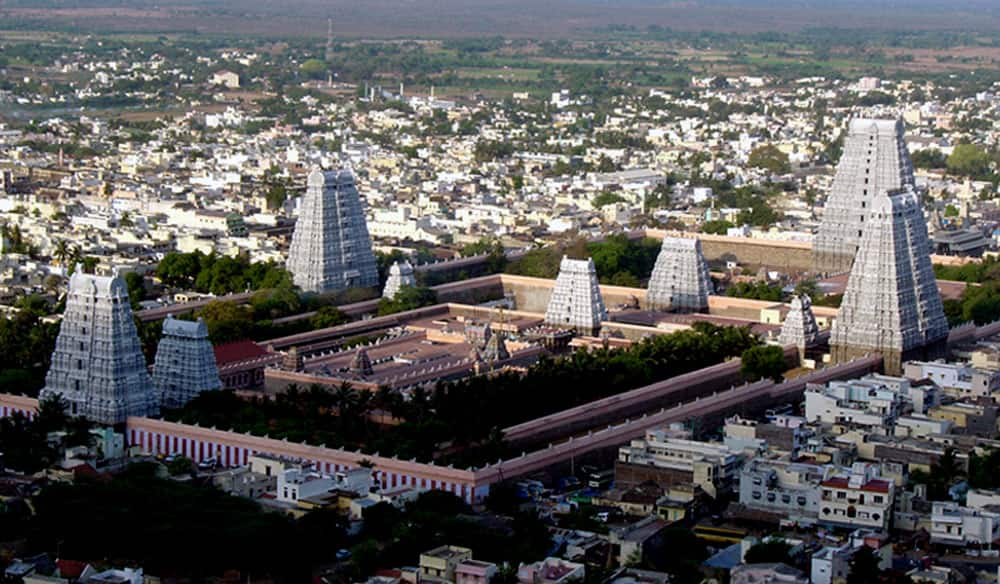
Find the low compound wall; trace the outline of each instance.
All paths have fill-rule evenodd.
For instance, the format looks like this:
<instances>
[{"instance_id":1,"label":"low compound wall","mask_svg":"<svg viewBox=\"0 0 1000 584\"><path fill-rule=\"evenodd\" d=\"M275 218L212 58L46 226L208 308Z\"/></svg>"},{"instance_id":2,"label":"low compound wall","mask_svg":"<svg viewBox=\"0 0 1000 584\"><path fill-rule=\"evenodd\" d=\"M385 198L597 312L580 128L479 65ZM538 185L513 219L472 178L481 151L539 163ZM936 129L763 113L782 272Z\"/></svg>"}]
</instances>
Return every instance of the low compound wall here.
<instances>
[{"instance_id":1,"label":"low compound wall","mask_svg":"<svg viewBox=\"0 0 1000 584\"><path fill-rule=\"evenodd\" d=\"M881 367L881 357L875 355L826 369L777 385L767 381L731 389L650 414L539 450L480 469L461 469L342 450L215 429L139 417L130 417L125 425L128 444L149 455L184 455L196 461L214 458L225 467L243 465L252 454L261 453L313 463L320 471L331 472L358 467L365 461L371 463L383 487L406 486L449 491L471 503L480 502L488 494L490 485L499 481L530 474L597 450L616 447L644 434L647 429L693 418L719 418L749 409L757 409L801 395L807 382L823 383L830 380L854 377ZM18 411L30 414L37 409L37 400L9 394L0 394L0 413L11 414Z\"/></svg>"},{"instance_id":2,"label":"low compound wall","mask_svg":"<svg viewBox=\"0 0 1000 584\"><path fill-rule=\"evenodd\" d=\"M245 465L250 454L261 453L312 463L320 471L329 473L361 466L362 461L370 463L383 488L406 486L449 491L469 502L476 502L488 492L488 487L478 490L473 471L348 451L233 432L144 418L133 417L127 420L127 438L130 445L138 446L142 452L150 454L174 454L186 456L197 462L214 457L223 467Z\"/></svg>"},{"instance_id":3,"label":"low compound wall","mask_svg":"<svg viewBox=\"0 0 1000 584\"><path fill-rule=\"evenodd\" d=\"M596 428L619 422L624 419L715 393L729 388L740 381L741 360L735 359L676 376L629 391L608 397L503 429L505 440L516 445L527 445L555 441ZM797 361L797 349L790 345L784 348L786 360L791 365Z\"/></svg>"},{"instance_id":4,"label":"low compound wall","mask_svg":"<svg viewBox=\"0 0 1000 584\"><path fill-rule=\"evenodd\" d=\"M807 383L823 383L836 379L848 379L879 370L882 362L881 355L872 355L775 385L771 382L761 382L716 393L675 407L644 415L632 420L556 444L551 444L545 449L525 453L521 456L476 471L477 481L489 484L503 480L529 475L599 450L613 448L643 436L647 430L693 419L720 419L733 414L760 410L801 395Z\"/></svg>"}]
</instances>

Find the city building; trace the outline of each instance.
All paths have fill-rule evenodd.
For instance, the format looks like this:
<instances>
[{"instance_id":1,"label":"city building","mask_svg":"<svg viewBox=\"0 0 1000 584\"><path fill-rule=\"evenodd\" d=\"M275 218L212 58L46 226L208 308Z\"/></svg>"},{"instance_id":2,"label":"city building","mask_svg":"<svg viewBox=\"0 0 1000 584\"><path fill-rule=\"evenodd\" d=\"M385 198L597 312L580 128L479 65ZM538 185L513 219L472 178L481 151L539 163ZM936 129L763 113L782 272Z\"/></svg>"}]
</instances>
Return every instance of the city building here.
<instances>
[{"instance_id":1,"label":"city building","mask_svg":"<svg viewBox=\"0 0 1000 584\"><path fill-rule=\"evenodd\" d=\"M383 297L389 299L393 299L403 286L415 287L417 283L412 265L408 261L394 262L390 268L388 276L383 292Z\"/></svg>"},{"instance_id":2,"label":"city building","mask_svg":"<svg viewBox=\"0 0 1000 584\"><path fill-rule=\"evenodd\" d=\"M995 391L1000 390L1000 370L993 370L977 368L963 363L950 363L943 361L908 361L903 368L905 376L915 381L929 379L947 393L959 398L968 397L976 398L989 396Z\"/></svg>"},{"instance_id":3,"label":"city building","mask_svg":"<svg viewBox=\"0 0 1000 584\"><path fill-rule=\"evenodd\" d=\"M651 310L669 310L681 312L696 312L708 310L708 296L714 290L699 239L664 237L657 259L650 277L647 293L647 304Z\"/></svg>"},{"instance_id":4,"label":"city building","mask_svg":"<svg viewBox=\"0 0 1000 584\"><path fill-rule=\"evenodd\" d=\"M563 584L575 581L582 581L586 575L586 566L582 564L551 557L529 564L523 564L518 568L517 579L519 584Z\"/></svg>"},{"instance_id":5,"label":"city building","mask_svg":"<svg viewBox=\"0 0 1000 584\"><path fill-rule=\"evenodd\" d=\"M789 453L794 458L805 445L812 432L803 417L784 415L771 416L766 423L737 416L726 420L724 428L724 444L734 452L746 451L755 455L764 452Z\"/></svg>"},{"instance_id":6,"label":"city building","mask_svg":"<svg viewBox=\"0 0 1000 584\"><path fill-rule=\"evenodd\" d=\"M730 569L730 584L738 584L778 583L799 584L807 584L811 581L802 571L783 563L762 563L758 564L742 564Z\"/></svg>"},{"instance_id":7,"label":"city building","mask_svg":"<svg viewBox=\"0 0 1000 584\"><path fill-rule=\"evenodd\" d=\"M805 417L810 422L820 422L828 424L847 424L865 426L876 432L890 430L902 412L904 400L899 392L877 381L857 379L846 381L832 381L825 385L808 384L805 393Z\"/></svg>"},{"instance_id":8,"label":"city building","mask_svg":"<svg viewBox=\"0 0 1000 584\"><path fill-rule=\"evenodd\" d=\"M607 313L600 289L593 259L577 260L564 256L561 261L560 268L545 314L545 322L552 325L574 329L583 334L595 334L600 328L602 323L607 317Z\"/></svg>"},{"instance_id":9,"label":"city building","mask_svg":"<svg viewBox=\"0 0 1000 584\"><path fill-rule=\"evenodd\" d=\"M419 561L420 574L424 578L431 578L438 581L455 582L456 569L461 563L472 559L472 551L468 548L450 545L443 545L420 554Z\"/></svg>"},{"instance_id":10,"label":"city building","mask_svg":"<svg viewBox=\"0 0 1000 584\"><path fill-rule=\"evenodd\" d=\"M901 120L854 119L850 122L844 144L843 150L823 212L821 225L813 243L813 257L817 272L838 273L850 270L861 241L874 198L884 193L915 186L912 164L904 138L904 128ZM922 250L929 252L929 242L924 241Z\"/></svg>"},{"instance_id":11,"label":"city building","mask_svg":"<svg viewBox=\"0 0 1000 584\"><path fill-rule=\"evenodd\" d=\"M740 471L739 488L739 503L747 508L771 513L782 518L804 523L814 522L819 512L820 491L819 486L825 476L826 468L818 465L777 460L750 459Z\"/></svg>"},{"instance_id":12,"label":"city building","mask_svg":"<svg viewBox=\"0 0 1000 584\"><path fill-rule=\"evenodd\" d=\"M712 497L716 497L735 488L744 454L730 451L725 445L689 440L686 434L669 429L648 430L642 439L632 440L630 444L620 447L615 467L615 483L618 488L629 488L650 480L663 487L681 483L694 483Z\"/></svg>"},{"instance_id":13,"label":"city building","mask_svg":"<svg viewBox=\"0 0 1000 584\"><path fill-rule=\"evenodd\" d=\"M831 334L832 355L834 362L845 362L868 353L880 352L884 359L886 373L896 375L902 372L902 362L916 358L937 358L943 351L949 328L928 253L926 225L917 195L912 189L881 194L871 198L864 232L849 278L838 317L834 321Z\"/></svg>"},{"instance_id":14,"label":"city building","mask_svg":"<svg viewBox=\"0 0 1000 584\"><path fill-rule=\"evenodd\" d=\"M220 389L222 386L212 345L208 338L208 331L204 320L200 318L195 322L180 320L168 316L163 322L163 333L158 346L153 368L152 381L160 401L161 408L179 408L202 392Z\"/></svg>"},{"instance_id":15,"label":"city building","mask_svg":"<svg viewBox=\"0 0 1000 584\"><path fill-rule=\"evenodd\" d=\"M490 583L499 570L496 564L472 559L466 559L455 566L454 573L454 580L455 584L490 584Z\"/></svg>"},{"instance_id":16,"label":"city building","mask_svg":"<svg viewBox=\"0 0 1000 584\"><path fill-rule=\"evenodd\" d=\"M873 464L855 463L848 472L829 477L820 483L821 493L819 521L838 526L887 530L890 526L895 488L893 481L880 478L878 466Z\"/></svg>"},{"instance_id":17,"label":"city building","mask_svg":"<svg viewBox=\"0 0 1000 584\"><path fill-rule=\"evenodd\" d=\"M309 174L306 192L303 196L288 256L287 267L292 274L294 283L305 291L323 293L358 287L378 286L378 273L360 197L355 185L355 178L349 170L322 171L318 169Z\"/></svg>"},{"instance_id":18,"label":"city building","mask_svg":"<svg viewBox=\"0 0 1000 584\"><path fill-rule=\"evenodd\" d=\"M113 425L123 423L130 416L149 416L159 412L158 400L147 370L146 363L133 319L127 287L117 273L109 277L84 274L82 265L78 265L70 280L65 310L45 386L39 395L42 400L58 396L67 402L69 414L85 417L97 423Z\"/></svg>"},{"instance_id":19,"label":"city building","mask_svg":"<svg viewBox=\"0 0 1000 584\"><path fill-rule=\"evenodd\" d=\"M935 501L932 505L930 537L932 542L951 546L964 547L971 545L992 545L1000 536L1000 514L995 506L990 508L993 510L969 508L954 502Z\"/></svg>"}]
</instances>

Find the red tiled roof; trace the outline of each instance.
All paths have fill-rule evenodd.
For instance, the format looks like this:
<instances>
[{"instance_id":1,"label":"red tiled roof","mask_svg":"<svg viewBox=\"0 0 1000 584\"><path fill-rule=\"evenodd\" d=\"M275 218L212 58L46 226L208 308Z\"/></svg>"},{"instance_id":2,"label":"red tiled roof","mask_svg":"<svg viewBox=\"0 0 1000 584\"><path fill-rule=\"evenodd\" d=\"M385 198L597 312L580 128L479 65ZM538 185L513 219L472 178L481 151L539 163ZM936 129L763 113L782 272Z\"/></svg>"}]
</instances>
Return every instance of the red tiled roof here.
<instances>
[{"instance_id":1,"label":"red tiled roof","mask_svg":"<svg viewBox=\"0 0 1000 584\"><path fill-rule=\"evenodd\" d=\"M242 361L259 357L267 354L267 351L256 343L249 340L241 340L214 346L214 352L217 364L220 366L224 364Z\"/></svg>"},{"instance_id":2,"label":"red tiled roof","mask_svg":"<svg viewBox=\"0 0 1000 584\"><path fill-rule=\"evenodd\" d=\"M861 486L860 490L866 491L888 493L890 486L890 482L885 480L875 479L868 482ZM846 489L849 488L849 481L848 477L833 477L821 483L821 486Z\"/></svg>"},{"instance_id":3,"label":"red tiled roof","mask_svg":"<svg viewBox=\"0 0 1000 584\"><path fill-rule=\"evenodd\" d=\"M56 562L57 569L60 576L65 579L78 579L88 564L84 562L72 560L67 560L57 559Z\"/></svg>"}]
</instances>

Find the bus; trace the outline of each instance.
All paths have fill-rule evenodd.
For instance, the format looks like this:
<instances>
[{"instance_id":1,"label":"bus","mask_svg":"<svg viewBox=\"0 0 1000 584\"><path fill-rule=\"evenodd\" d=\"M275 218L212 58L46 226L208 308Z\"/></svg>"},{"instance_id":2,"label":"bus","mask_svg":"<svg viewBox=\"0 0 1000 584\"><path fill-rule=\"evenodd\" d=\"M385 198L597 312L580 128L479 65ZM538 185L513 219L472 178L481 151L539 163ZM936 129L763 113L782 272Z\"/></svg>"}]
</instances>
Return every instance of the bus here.
<instances>
[{"instance_id":1,"label":"bus","mask_svg":"<svg viewBox=\"0 0 1000 584\"><path fill-rule=\"evenodd\" d=\"M749 534L748 530L741 528L729 526L716 526L709 524L697 524L692 531L697 537L708 542L730 544L739 543Z\"/></svg>"}]
</instances>

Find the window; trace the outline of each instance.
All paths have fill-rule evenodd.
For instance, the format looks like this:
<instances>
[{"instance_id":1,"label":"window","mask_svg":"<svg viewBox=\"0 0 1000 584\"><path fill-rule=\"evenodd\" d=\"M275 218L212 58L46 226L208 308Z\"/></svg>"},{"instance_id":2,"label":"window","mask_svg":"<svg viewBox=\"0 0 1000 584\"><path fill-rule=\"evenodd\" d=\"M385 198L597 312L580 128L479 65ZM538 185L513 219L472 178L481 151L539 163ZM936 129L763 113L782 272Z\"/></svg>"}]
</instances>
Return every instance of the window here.
<instances>
[{"instance_id":1,"label":"window","mask_svg":"<svg viewBox=\"0 0 1000 584\"><path fill-rule=\"evenodd\" d=\"M781 499L784 504L788 504L791 503L791 495L787 494L782 494Z\"/></svg>"},{"instance_id":2,"label":"window","mask_svg":"<svg viewBox=\"0 0 1000 584\"><path fill-rule=\"evenodd\" d=\"M770 502L774 502L776 499L776 494L774 493L768 493L767 496L767 501Z\"/></svg>"},{"instance_id":3,"label":"window","mask_svg":"<svg viewBox=\"0 0 1000 584\"><path fill-rule=\"evenodd\" d=\"M806 505L808 499L804 496L799 496L798 495L797 500L798 505L802 506Z\"/></svg>"},{"instance_id":4,"label":"window","mask_svg":"<svg viewBox=\"0 0 1000 584\"><path fill-rule=\"evenodd\" d=\"M879 504L883 503L884 499L885 498L881 495L874 495L873 498L874 503Z\"/></svg>"},{"instance_id":5,"label":"window","mask_svg":"<svg viewBox=\"0 0 1000 584\"><path fill-rule=\"evenodd\" d=\"M846 493L842 491L838 492L837 493L837 499L840 500L846 499Z\"/></svg>"},{"instance_id":6,"label":"window","mask_svg":"<svg viewBox=\"0 0 1000 584\"><path fill-rule=\"evenodd\" d=\"M752 494L752 498L756 500L757 500L761 499L762 496L760 492L758 491L754 491Z\"/></svg>"}]
</instances>

